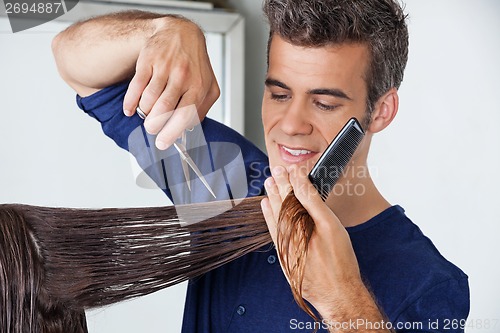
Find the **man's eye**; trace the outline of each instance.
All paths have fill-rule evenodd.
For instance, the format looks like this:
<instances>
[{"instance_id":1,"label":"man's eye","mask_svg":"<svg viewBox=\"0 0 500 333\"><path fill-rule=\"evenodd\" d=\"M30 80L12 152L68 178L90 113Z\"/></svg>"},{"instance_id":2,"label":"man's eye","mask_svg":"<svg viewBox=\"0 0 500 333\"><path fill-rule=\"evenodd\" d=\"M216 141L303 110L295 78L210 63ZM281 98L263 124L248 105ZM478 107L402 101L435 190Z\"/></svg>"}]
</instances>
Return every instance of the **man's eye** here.
<instances>
[{"instance_id":1,"label":"man's eye","mask_svg":"<svg viewBox=\"0 0 500 333\"><path fill-rule=\"evenodd\" d=\"M315 102L316 106L320 109L326 111L331 111L337 108L339 106L337 105L330 105L319 102Z\"/></svg>"},{"instance_id":2,"label":"man's eye","mask_svg":"<svg viewBox=\"0 0 500 333\"><path fill-rule=\"evenodd\" d=\"M271 99L273 100L282 101L286 101L284 100L288 99L288 95L284 94L271 94Z\"/></svg>"}]
</instances>

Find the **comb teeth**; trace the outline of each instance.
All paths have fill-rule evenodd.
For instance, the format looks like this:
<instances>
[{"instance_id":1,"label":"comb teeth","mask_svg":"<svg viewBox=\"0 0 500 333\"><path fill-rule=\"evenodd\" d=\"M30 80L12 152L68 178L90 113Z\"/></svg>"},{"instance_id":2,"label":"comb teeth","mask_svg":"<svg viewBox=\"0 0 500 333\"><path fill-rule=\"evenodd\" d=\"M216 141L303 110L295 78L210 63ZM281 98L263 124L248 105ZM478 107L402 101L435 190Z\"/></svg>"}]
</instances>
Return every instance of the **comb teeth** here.
<instances>
[{"instance_id":1,"label":"comb teeth","mask_svg":"<svg viewBox=\"0 0 500 333\"><path fill-rule=\"evenodd\" d=\"M309 178L311 182L315 187L322 198L324 202L335 184L342 175L344 170L364 136L364 132L359 123L355 118L351 118L342 129L330 144L322 155L309 174Z\"/></svg>"}]
</instances>

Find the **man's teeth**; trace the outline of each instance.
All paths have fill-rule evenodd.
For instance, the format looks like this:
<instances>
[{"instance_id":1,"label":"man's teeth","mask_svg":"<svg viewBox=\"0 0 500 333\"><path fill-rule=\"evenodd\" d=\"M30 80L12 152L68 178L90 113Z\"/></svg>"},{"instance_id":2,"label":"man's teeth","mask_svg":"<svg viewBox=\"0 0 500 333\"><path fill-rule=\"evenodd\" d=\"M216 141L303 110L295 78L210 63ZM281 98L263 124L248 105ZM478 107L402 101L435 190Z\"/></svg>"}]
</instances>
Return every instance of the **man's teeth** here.
<instances>
[{"instance_id":1,"label":"man's teeth","mask_svg":"<svg viewBox=\"0 0 500 333\"><path fill-rule=\"evenodd\" d=\"M288 148L284 146L283 145L283 149L292 155L297 156L303 155L311 153L311 151L307 150L296 150Z\"/></svg>"}]
</instances>

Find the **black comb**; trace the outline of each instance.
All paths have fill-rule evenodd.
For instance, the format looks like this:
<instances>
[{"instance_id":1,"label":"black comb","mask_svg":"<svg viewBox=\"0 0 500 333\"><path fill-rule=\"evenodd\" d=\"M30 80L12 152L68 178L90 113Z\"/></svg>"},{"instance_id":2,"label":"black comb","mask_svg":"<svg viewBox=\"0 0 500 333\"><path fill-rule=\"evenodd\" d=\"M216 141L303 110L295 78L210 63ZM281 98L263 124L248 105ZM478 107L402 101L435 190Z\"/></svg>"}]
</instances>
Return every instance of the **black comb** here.
<instances>
[{"instance_id":1,"label":"black comb","mask_svg":"<svg viewBox=\"0 0 500 333\"><path fill-rule=\"evenodd\" d=\"M324 201L326 200L333 187L342 174L345 168L349 162L359 144L363 138L365 133L356 118L351 118L344 126L338 134L328 146L308 175L310 181L315 187Z\"/></svg>"}]
</instances>

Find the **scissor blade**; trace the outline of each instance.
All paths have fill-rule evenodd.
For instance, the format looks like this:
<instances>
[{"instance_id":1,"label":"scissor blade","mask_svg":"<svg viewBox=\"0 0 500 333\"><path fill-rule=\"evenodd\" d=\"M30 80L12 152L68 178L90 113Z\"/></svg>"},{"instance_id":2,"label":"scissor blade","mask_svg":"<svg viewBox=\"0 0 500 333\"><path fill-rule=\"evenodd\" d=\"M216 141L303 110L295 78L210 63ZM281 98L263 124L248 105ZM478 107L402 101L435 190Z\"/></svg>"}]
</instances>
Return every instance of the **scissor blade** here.
<instances>
[{"instance_id":1,"label":"scissor blade","mask_svg":"<svg viewBox=\"0 0 500 333\"><path fill-rule=\"evenodd\" d=\"M190 192L191 190L190 180L189 167L187 163L184 159L181 159L181 163L183 171L185 178L186 183L189 190Z\"/></svg>"},{"instance_id":2,"label":"scissor blade","mask_svg":"<svg viewBox=\"0 0 500 333\"><path fill-rule=\"evenodd\" d=\"M190 180L190 176L187 162L186 161L187 157L187 153L186 153L184 148L183 145L174 142L174 146L179 153L181 158L181 164L185 178L188 188L191 192Z\"/></svg>"},{"instance_id":3,"label":"scissor blade","mask_svg":"<svg viewBox=\"0 0 500 333\"><path fill-rule=\"evenodd\" d=\"M201 172L196 165L189 155L187 155L185 160L193 170L214 198L216 198L216 196L212 189Z\"/></svg>"},{"instance_id":4,"label":"scissor blade","mask_svg":"<svg viewBox=\"0 0 500 333\"><path fill-rule=\"evenodd\" d=\"M199 178L207 189L212 195L215 199L217 197L216 196L214 192L199 169L192 159L186 151L184 146L183 145L178 143L174 143L175 148L177 149L181 157L183 163L181 164L185 165L187 163Z\"/></svg>"}]
</instances>

